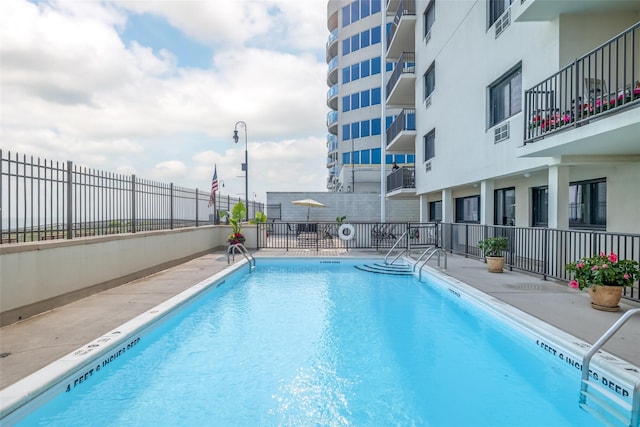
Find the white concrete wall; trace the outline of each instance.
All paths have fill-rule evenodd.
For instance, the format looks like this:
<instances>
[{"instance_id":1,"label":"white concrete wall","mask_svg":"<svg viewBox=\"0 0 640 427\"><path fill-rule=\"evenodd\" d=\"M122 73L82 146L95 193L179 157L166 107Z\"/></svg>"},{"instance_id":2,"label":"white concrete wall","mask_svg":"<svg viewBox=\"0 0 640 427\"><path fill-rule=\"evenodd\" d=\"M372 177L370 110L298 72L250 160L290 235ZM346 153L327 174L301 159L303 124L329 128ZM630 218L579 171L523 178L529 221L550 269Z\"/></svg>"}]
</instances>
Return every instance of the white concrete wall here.
<instances>
[{"instance_id":1,"label":"white concrete wall","mask_svg":"<svg viewBox=\"0 0 640 427\"><path fill-rule=\"evenodd\" d=\"M46 301L73 294L85 296L88 288L108 288L161 269L172 264L226 245L226 238L231 232L231 226L206 226L202 227L178 229L65 240L58 240L0 246L0 314L12 311L16 321L20 317L24 318L56 305L53 301L48 307ZM245 225L242 232L247 236L246 247L257 248L256 225ZM25 308L23 316L19 314L21 306ZM35 304L40 308L27 308ZM77 298L70 296L66 302Z\"/></svg>"}]
</instances>

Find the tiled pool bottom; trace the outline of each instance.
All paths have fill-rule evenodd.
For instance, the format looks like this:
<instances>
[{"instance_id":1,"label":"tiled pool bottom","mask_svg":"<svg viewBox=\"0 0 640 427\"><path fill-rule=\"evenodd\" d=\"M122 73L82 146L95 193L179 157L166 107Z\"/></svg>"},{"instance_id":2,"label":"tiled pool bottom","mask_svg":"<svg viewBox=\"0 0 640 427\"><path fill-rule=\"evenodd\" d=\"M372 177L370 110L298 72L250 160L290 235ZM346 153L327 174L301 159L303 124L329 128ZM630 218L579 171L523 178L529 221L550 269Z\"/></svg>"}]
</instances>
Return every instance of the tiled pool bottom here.
<instances>
[{"instance_id":1,"label":"tiled pool bottom","mask_svg":"<svg viewBox=\"0 0 640 427\"><path fill-rule=\"evenodd\" d=\"M109 341L113 341L120 339L119 343L98 358L88 362L85 370L80 370L66 380L66 388L72 394L92 384L106 372L111 372L118 363L128 357L139 349L142 343L139 341L140 337L146 337L143 333L136 332L125 339L121 339L121 335L127 335L127 328L124 327L117 330L115 336L108 334L95 342L77 352L75 356L85 356L100 350L101 345ZM476 304L486 304L489 309L497 316L509 317L509 307L502 307L498 302L489 300L481 302L476 302L473 294L473 290L466 289L462 283L445 283L442 289L445 299L452 299L454 305L457 305L464 310L474 310ZM532 352L538 352L555 357L557 361L562 360L563 363L571 364L580 358L571 354L577 349L579 352L580 348L565 350L563 347L564 342L557 343L553 337L546 337L546 332L543 327L541 331L534 331L533 336L527 337L525 341L535 338L535 350ZM391 293L370 298L372 300L381 300L385 301L393 298L397 295L398 289L395 283ZM164 312L162 307L157 310L153 310L144 314L156 315L160 315ZM221 286L221 290L230 285L231 281L229 277L225 277L226 283ZM285 294L280 295L280 300L291 293L293 289L289 289ZM430 307L422 307L424 308L415 312L417 314L422 314ZM402 331L402 323L393 328L394 331ZM388 285L388 282L377 285L377 289ZM391 325L394 318L386 320L385 324ZM571 400L573 402L576 392L571 391ZM132 331L136 331L140 328L134 323ZM255 288L247 286L248 291L256 291ZM213 284L220 284L219 279L215 279ZM601 371L600 376L608 375L605 371ZM90 366L97 361L101 363L93 367ZM383 313L378 313L375 317L382 317ZM512 351L503 351L504 355ZM379 371L384 371L384 366L378 370ZM262 296L270 295L269 291ZM609 380L616 376L608 376ZM426 354L425 359L430 356ZM353 283L353 279L348 282ZM262 305L260 309L265 309ZM302 286L296 289L302 289ZM146 338L142 339L146 342Z\"/></svg>"}]
</instances>

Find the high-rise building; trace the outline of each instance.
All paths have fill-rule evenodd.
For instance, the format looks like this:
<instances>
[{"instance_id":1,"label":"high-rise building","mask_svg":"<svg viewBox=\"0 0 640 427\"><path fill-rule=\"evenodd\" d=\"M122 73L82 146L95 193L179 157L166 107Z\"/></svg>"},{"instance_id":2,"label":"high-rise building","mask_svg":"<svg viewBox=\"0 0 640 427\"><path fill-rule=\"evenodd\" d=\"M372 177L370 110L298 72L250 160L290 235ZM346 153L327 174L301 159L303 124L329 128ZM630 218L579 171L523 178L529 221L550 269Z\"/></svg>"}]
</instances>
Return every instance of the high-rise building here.
<instances>
[{"instance_id":1,"label":"high-rise building","mask_svg":"<svg viewBox=\"0 0 640 427\"><path fill-rule=\"evenodd\" d=\"M409 155L392 155L382 160L383 142L383 133L389 123L383 118L385 109L383 93L385 30L384 6L382 0L359 0L351 2L333 0L328 3L328 28L330 32L326 50L328 67L327 82L329 89L327 95L327 104L330 109L327 118L328 136L327 143L328 151L327 166L328 170L327 189L331 191L356 192L380 192L381 165L386 163L389 169L394 161L402 165L413 165L413 146Z\"/></svg>"},{"instance_id":2,"label":"high-rise building","mask_svg":"<svg viewBox=\"0 0 640 427\"><path fill-rule=\"evenodd\" d=\"M419 200L421 221L426 221L640 233L637 217L640 210L640 1L510 0L388 0L382 4L382 16L353 20L352 12L372 3L366 0L351 2L329 1L328 20L332 36L341 41L334 51L327 47L328 57L337 58L338 73L367 58L382 54L382 106L377 113L385 125L379 136L381 160L402 156L409 160L394 172L385 161L370 166L379 170L379 185L387 199L410 197ZM365 89L340 80L334 102L336 147L335 168L330 182L349 185L344 172L350 158L344 132L347 126L364 119L344 110L344 98ZM365 51L358 60L345 53L343 40L372 27L378 17L382 30L382 44ZM355 145L356 149L374 149L372 145Z\"/></svg>"}]
</instances>

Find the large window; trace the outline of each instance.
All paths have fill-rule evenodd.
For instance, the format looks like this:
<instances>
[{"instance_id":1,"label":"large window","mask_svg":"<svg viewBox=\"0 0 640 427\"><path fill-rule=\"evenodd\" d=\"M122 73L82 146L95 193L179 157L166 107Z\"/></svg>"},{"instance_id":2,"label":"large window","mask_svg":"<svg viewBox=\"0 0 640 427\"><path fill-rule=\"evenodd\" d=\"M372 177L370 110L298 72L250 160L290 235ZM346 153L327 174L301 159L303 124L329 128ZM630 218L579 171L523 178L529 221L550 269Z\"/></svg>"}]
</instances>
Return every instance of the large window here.
<instances>
[{"instance_id":1,"label":"large window","mask_svg":"<svg viewBox=\"0 0 640 427\"><path fill-rule=\"evenodd\" d=\"M522 97L522 81L521 65L519 65L506 74L489 87L489 106L490 110L489 117L489 127L493 126L521 111Z\"/></svg>"},{"instance_id":2,"label":"large window","mask_svg":"<svg viewBox=\"0 0 640 427\"><path fill-rule=\"evenodd\" d=\"M513 0L488 0L489 13L488 20L489 18L488 27L491 27L496 20L502 15L511 4Z\"/></svg>"},{"instance_id":3,"label":"large window","mask_svg":"<svg viewBox=\"0 0 640 427\"><path fill-rule=\"evenodd\" d=\"M455 215L457 223L480 223L480 195L477 196L472 196L460 198L455 198L455 206L456 210Z\"/></svg>"},{"instance_id":4,"label":"large window","mask_svg":"<svg viewBox=\"0 0 640 427\"><path fill-rule=\"evenodd\" d=\"M606 178L570 183L569 190L569 226L577 228L606 228L606 197Z\"/></svg>"},{"instance_id":5,"label":"large window","mask_svg":"<svg viewBox=\"0 0 640 427\"><path fill-rule=\"evenodd\" d=\"M428 98L435 89L435 62L433 62L424 75L424 99Z\"/></svg>"},{"instance_id":6,"label":"large window","mask_svg":"<svg viewBox=\"0 0 640 427\"><path fill-rule=\"evenodd\" d=\"M532 188L532 227L548 227L548 187L546 186Z\"/></svg>"},{"instance_id":7,"label":"large window","mask_svg":"<svg viewBox=\"0 0 640 427\"><path fill-rule=\"evenodd\" d=\"M515 226L515 188L498 189L494 191L494 225Z\"/></svg>"},{"instance_id":8,"label":"large window","mask_svg":"<svg viewBox=\"0 0 640 427\"><path fill-rule=\"evenodd\" d=\"M429 221L442 221L442 201L435 201L433 202L429 202Z\"/></svg>"},{"instance_id":9,"label":"large window","mask_svg":"<svg viewBox=\"0 0 640 427\"><path fill-rule=\"evenodd\" d=\"M424 161L426 161L434 157L435 157L435 129L434 129L424 136Z\"/></svg>"},{"instance_id":10,"label":"large window","mask_svg":"<svg viewBox=\"0 0 640 427\"><path fill-rule=\"evenodd\" d=\"M435 0L432 0L427 7L424 13L424 36L430 33L432 27L435 21Z\"/></svg>"}]
</instances>

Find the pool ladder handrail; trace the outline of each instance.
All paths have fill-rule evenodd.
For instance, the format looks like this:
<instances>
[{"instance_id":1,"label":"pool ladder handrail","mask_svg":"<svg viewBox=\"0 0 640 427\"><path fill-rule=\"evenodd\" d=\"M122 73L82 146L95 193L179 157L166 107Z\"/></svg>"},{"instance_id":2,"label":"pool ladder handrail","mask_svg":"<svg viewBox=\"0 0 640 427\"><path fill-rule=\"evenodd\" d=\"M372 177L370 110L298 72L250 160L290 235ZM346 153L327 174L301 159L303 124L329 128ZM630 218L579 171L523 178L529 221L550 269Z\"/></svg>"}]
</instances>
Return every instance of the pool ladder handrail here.
<instances>
[{"instance_id":1,"label":"pool ladder handrail","mask_svg":"<svg viewBox=\"0 0 640 427\"><path fill-rule=\"evenodd\" d=\"M440 261L440 255L443 254L444 256L444 270L447 270L447 255L446 251L442 248L437 246L432 246L434 247L427 248L418 258L413 267L414 273L416 267L422 258L427 255L425 260L422 263L418 271L418 279L421 280L421 274L424 267L431 258L436 254L438 254L437 264L439 268L441 266Z\"/></svg>"},{"instance_id":2,"label":"pool ladder handrail","mask_svg":"<svg viewBox=\"0 0 640 427\"><path fill-rule=\"evenodd\" d=\"M245 246L241 243L230 244L227 250L227 260L228 266L230 263L230 258L232 257L235 263L235 253L240 253L246 258L249 263L251 273L255 268L256 263L255 259L249 252Z\"/></svg>"},{"instance_id":3,"label":"pool ladder handrail","mask_svg":"<svg viewBox=\"0 0 640 427\"><path fill-rule=\"evenodd\" d=\"M394 251L400 242L408 235L409 231L407 230L399 237L391 248L387 253L385 256L384 260L385 264L392 264L397 260L405 253L406 253L408 249L407 248L403 248L400 252L394 259L389 262L388 259L393 251Z\"/></svg>"},{"instance_id":4,"label":"pool ladder handrail","mask_svg":"<svg viewBox=\"0 0 640 427\"><path fill-rule=\"evenodd\" d=\"M636 314L640 313L640 308L637 308L629 310L612 325L593 345L583 358L582 367L582 373L580 394L579 403L581 407L594 416L599 416L586 408L587 402L589 375L589 367L591 359L596 352L618 331L629 318ZM631 417L628 426L636 426L640 425L640 380L638 380L634 386L631 408ZM607 421L602 419L600 421ZM611 414L615 416L616 414Z\"/></svg>"}]
</instances>

